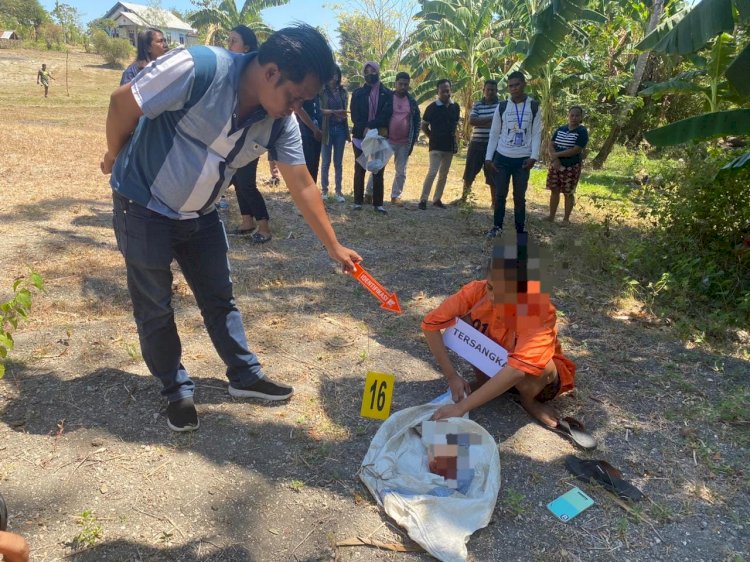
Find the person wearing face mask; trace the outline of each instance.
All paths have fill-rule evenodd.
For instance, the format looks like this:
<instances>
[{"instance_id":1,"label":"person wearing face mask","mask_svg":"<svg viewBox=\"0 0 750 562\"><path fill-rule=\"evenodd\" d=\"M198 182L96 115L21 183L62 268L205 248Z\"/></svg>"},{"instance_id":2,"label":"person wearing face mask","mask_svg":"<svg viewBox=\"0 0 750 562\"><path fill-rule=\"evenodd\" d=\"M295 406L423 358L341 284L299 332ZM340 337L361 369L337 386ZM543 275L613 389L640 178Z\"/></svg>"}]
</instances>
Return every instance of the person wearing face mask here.
<instances>
[{"instance_id":1,"label":"person wearing face mask","mask_svg":"<svg viewBox=\"0 0 750 562\"><path fill-rule=\"evenodd\" d=\"M136 61L125 70L122 75L120 85L126 84L133 80L140 72L142 69L152 61L165 54L168 50L167 42L160 29L150 28L139 32L137 39L137 56Z\"/></svg>"},{"instance_id":2,"label":"person wearing face mask","mask_svg":"<svg viewBox=\"0 0 750 562\"><path fill-rule=\"evenodd\" d=\"M366 83L352 94L350 108L353 125L352 140L355 158L354 189L354 203L353 210L361 210L364 201L365 179L366 170L356 160L362 153L361 147L363 138L369 130L377 129L381 136L388 137L388 128L393 110L393 94L380 83L379 66L376 62L371 61L364 64L363 73ZM373 205L376 212L384 215L388 213L383 206L384 192L384 168L373 175Z\"/></svg>"}]
</instances>

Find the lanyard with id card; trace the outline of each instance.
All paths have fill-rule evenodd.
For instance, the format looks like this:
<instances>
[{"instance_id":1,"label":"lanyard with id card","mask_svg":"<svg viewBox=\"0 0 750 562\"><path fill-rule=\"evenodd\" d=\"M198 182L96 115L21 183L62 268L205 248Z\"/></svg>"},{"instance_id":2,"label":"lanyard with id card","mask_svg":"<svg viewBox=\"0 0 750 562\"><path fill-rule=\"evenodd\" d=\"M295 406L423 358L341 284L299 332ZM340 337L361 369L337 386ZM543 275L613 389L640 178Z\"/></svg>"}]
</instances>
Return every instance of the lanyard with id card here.
<instances>
[{"instance_id":1,"label":"lanyard with id card","mask_svg":"<svg viewBox=\"0 0 750 562\"><path fill-rule=\"evenodd\" d=\"M517 125L514 130L513 146L523 146L524 142L523 120L525 112L526 104L528 99L527 97L524 101L521 113L519 114L517 106L514 101L514 107L516 114L517 121Z\"/></svg>"}]
</instances>

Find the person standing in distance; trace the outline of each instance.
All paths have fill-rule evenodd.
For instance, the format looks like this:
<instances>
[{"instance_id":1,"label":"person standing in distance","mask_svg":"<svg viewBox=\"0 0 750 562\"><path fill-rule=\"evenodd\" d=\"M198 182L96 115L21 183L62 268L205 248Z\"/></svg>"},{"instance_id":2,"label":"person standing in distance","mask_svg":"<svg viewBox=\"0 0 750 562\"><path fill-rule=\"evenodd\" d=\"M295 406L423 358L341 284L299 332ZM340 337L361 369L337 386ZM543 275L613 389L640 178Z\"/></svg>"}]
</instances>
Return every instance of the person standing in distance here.
<instances>
[{"instance_id":1,"label":"person standing in distance","mask_svg":"<svg viewBox=\"0 0 750 562\"><path fill-rule=\"evenodd\" d=\"M423 188L418 207L422 210L426 210L429 196L436 176L438 176L436 188L433 199L433 206L442 209L447 207L441 201L452 159L458 148L456 136L457 125L460 118L460 107L451 98L452 83L447 79L439 79L437 83L437 99L426 108L423 118L422 131L429 139L429 168L423 184Z\"/></svg>"},{"instance_id":2,"label":"person standing in distance","mask_svg":"<svg viewBox=\"0 0 750 562\"><path fill-rule=\"evenodd\" d=\"M271 35L257 52L239 56L220 48L200 46L172 51L112 94L106 124L107 150L101 161L102 172L111 175L114 209L113 223L118 246L125 260L128 284L143 356L150 372L161 380L167 401L168 426L175 431L192 431L200 427L193 399L195 386L181 360L181 343L173 317L171 262L176 259L195 296L213 344L226 366L230 396L284 401L292 396L294 389L266 378L256 355L249 349L240 313L235 304L227 254L227 238L215 204L229 184L235 172L268 150L278 165L295 204L332 258L350 272L361 257L338 242L316 187L306 167L298 127L291 114L307 99L312 99L333 74L333 54L323 35L308 25L285 28Z\"/></svg>"},{"instance_id":3,"label":"person standing in distance","mask_svg":"<svg viewBox=\"0 0 750 562\"><path fill-rule=\"evenodd\" d=\"M511 179L513 183L514 216L516 232L524 232L526 219L525 198L530 172L539 157L541 141L542 121L538 102L525 94L526 79L522 72L514 71L508 75L509 98L499 103L493 117L485 159L485 164L495 176L495 187L496 193L493 226L486 234L487 239L492 239L501 234L506 210L506 202Z\"/></svg>"},{"instance_id":4,"label":"person standing in distance","mask_svg":"<svg viewBox=\"0 0 750 562\"><path fill-rule=\"evenodd\" d=\"M463 180L463 189L461 197L453 203L461 205L465 203L471 191L472 185L478 173L484 168L485 181L489 188L494 208L494 175L489 168L484 165L491 124L495 110L499 102L497 94L497 80L485 80L482 99L474 103L470 114L469 121L473 128L471 139L467 152Z\"/></svg>"}]
</instances>

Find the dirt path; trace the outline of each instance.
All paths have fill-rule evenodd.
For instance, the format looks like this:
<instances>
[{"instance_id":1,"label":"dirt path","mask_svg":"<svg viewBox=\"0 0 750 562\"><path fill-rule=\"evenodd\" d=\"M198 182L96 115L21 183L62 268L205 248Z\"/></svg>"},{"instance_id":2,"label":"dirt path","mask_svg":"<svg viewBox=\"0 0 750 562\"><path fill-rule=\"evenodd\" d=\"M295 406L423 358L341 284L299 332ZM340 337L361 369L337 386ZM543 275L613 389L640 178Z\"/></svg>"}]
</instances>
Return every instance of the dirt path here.
<instances>
[{"instance_id":1,"label":"dirt path","mask_svg":"<svg viewBox=\"0 0 750 562\"><path fill-rule=\"evenodd\" d=\"M12 508L11 527L29 538L35 560L198 560L203 561L430 560L425 554L397 554L365 547L335 548L335 542L358 535L386 542L403 541L403 533L379 512L355 473L380 423L358 417L364 376L369 369L393 373L398 377L393 411L429 400L444 390L419 330L420 317L463 283L478 276L487 249L480 234L491 220L483 188L474 211L414 209L426 162L424 148L416 150L406 193L412 204L381 218L367 211L352 216L345 205L329 204L329 212L342 242L356 247L377 279L398 294L405 312L400 316L387 314L352 280L337 273L281 188L266 189L275 240L260 249L237 237L230 240L236 294L252 346L271 375L294 385L298 393L289 404L275 406L234 400L227 395L223 368L212 348L187 285L177 273L175 303L186 365L196 381L201 430L192 435L175 435L167 429L157 381L148 375L140 356L120 259L114 244L108 187L98 171L107 94L119 75L98 67L96 59L77 54L70 100L53 88L49 101L32 98L22 78L37 67L39 53L17 51L1 58L0 111L9 116L0 157L0 258L3 288L30 263L45 276L49 292L37 302L31 319L17 334L17 348L0 388L0 490ZM650 497L629 515L605 492L582 484L597 504L568 525L551 518L544 505L576 484L564 467L563 456L577 453L567 442L535 425L513 401L502 398L480 409L474 417L498 440L503 482L492 523L468 542L472 561L547 560L746 561L750 542L747 361L685 346L675 339L669 326L643 312L639 304L613 293L610 272L601 268L602 230L590 226L601 218L585 198L569 230L541 222L545 194L538 187L530 195L530 230L565 264L556 296L564 345L579 365L579 390L559 402L560 409L583 420L602 444L596 454L578 456L608 459ZM447 200L458 194L462 163L453 164ZM345 177L351 177L351 156L347 154Z\"/></svg>"}]
</instances>

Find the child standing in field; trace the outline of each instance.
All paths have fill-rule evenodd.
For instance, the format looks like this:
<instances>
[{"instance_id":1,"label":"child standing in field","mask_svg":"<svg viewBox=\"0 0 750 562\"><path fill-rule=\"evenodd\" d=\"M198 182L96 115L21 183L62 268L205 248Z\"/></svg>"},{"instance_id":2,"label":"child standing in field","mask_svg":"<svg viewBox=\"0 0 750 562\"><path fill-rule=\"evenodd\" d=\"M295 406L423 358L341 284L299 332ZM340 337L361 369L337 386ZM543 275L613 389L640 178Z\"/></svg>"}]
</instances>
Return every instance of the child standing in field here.
<instances>
[{"instance_id":1,"label":"child standing in field","mask_svg":"<svg viewBox=\"0 0 750 562\"><path fill-rule=\"evenodd\" d=\"M583 118L583 109L579 106L572 106L568 113L568 123L556 129L551 138L549 147L550 159L546 186L550 193L549 215L546 220L554 222L560 199L560 193L564 195L564 212L563 225L567 225L575 202L575 191L581 175L583 157L582 153L588 142L588 130L581 125Z\"/></svg>"},{"instance_id":2,"label":"child standing in field","mask_svg":"<svg viewBox=\"0 0 750 562\"><path fill-rule=\"evenodd\" d=\"M547 293L541 291L540 260L526 233L518 233L512 242L509 237L495 247L486 278L468 283L424 318L422 327L429 346L447 381L455 404L443 406L436 410L433 419L459 417L513 388L517 390L523 408L546 428L558 432L583 448L595 448L594 439L584 432L581 424L572 418L560 419L557 413L547 402L574 388L576 365L563 354L557 335L556 310ZM475 368L477 382L473 389L459 374L451 362L440 331L454 325L459 317L509 352L507 364L496 373L483 373Z\"/></svg>"},{"instance_id":3,"label":"child standing in field","mask_svg":"<svg viewBox=\"0 0 750 562\"><path fill-rule=\"evenodd\" d=\"M39 85L41 84L44 88L44 97L47 98L48 96L49 81L50 79L54 80L54 78L48 70L46 64L42 64L41 68L38 72L37 77L37 84Z\"/></svg>"}]
</instances>

